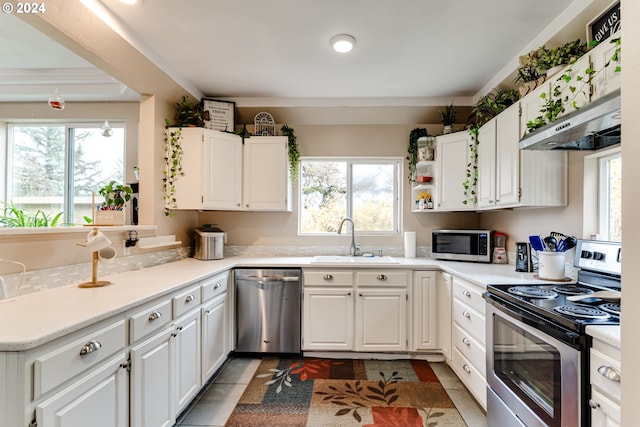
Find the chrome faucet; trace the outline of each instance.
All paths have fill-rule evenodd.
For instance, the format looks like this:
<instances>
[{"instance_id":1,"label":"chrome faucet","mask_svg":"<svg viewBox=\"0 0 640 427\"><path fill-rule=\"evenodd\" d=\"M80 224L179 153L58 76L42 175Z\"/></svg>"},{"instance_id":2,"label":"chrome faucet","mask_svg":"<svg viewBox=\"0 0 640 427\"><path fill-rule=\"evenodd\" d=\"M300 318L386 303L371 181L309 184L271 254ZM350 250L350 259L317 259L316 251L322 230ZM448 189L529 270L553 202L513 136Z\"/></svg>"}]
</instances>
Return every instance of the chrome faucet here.
<instances>
[{"instance_id":1,"label":"chrome faucet","mask_svg":"<svg viewBox=\"0 0 640 427\"><path fill-rule=\"evenodd\" d=\"M355 242L355 225L352 219L347 217L341 221L341 222L338 229L337 234L341 234L342 230L343 224L347 221L351 223L351 237L350 248L349 252L351 256L356 256L357 254L357 248Z\"/></svg>"}]
</instances>

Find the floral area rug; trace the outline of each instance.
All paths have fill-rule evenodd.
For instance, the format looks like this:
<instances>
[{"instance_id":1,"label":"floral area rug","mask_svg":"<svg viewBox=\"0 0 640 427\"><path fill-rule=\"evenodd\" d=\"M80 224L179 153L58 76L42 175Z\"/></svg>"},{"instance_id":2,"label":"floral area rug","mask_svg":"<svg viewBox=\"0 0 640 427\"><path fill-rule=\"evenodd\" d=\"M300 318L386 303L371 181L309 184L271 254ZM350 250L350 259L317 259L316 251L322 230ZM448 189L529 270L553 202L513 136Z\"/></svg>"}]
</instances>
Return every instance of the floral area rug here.
<instances>
[{"instance_id":1,"label":"floral area rug","mask_svg":"<svg viewBox=\"0 0 640 427\"><path fill-rule=\"evenodd\" d=\"M264 358L226 424L226 427L361 426L366 427L457 427L466 425L427 361L405 360L341 360L308 358L290 359Z\"/></svg>"}]
</instances>

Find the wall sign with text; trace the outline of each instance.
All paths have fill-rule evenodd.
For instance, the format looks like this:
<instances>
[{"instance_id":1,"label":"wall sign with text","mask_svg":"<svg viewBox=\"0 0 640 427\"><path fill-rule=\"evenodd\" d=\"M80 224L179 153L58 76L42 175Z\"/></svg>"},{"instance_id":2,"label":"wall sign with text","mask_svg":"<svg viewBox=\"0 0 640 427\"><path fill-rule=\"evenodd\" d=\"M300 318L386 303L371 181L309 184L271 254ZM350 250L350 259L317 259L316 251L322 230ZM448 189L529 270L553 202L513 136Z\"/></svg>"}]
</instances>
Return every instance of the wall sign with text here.
<instances>
[{"instance_id":1,"label":"wall sign with text","mask_svg":"<svg viewBox=\"0 0 640 427\"><path fill-rule=\"evenodd\" d=\"M619 31L621 27L620 0L618 0L609 6L606 10L587 25L587 38L588 42L594 40L600 43Z\"/></svg>"},{"instance_id":2,"label":"wall sign with text","mask_svg":"<svg viewBox=\"0 0 640 427\"><path fill-rule=\"evenodd\" d=\"M210 129L222 131L233 132L234 130L234 112L235 102L225 101L203 98L202 100L202 104L204 127Z\"/></svg>"}]
</instances>

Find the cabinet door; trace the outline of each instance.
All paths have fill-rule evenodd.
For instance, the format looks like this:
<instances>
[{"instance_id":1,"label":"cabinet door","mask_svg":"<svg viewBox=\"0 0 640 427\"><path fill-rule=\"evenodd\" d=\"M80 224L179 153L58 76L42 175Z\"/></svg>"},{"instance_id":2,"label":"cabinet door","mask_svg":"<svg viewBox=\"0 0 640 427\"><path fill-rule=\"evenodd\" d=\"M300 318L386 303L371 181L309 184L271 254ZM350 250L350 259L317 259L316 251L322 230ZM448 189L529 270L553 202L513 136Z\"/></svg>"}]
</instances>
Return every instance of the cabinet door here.
<instances>
[{"instance_id":1,"label":"cabinet door","mask_svg":"<svg viewBox=\"0 0 640 427\"><path fill-rule=\"evenodd\" d=\"M182 159L182 168L185 174L177 179L175 183L175 191L174 196L177 209L202 209L204 197L204 173L205 160L204 156L205 136L205 129L201 128L182 128L182 134L181 145L183 150ZM171 128L174 132L177 128Z\"/></svg>"},{"instance_id":2,"label":"cabinet door","mask_svg":"<svg viewBox=\"0 0 640 427\"><path fill-rule=\"evenodd\" d=\"M226 302L227 294L225 293L215 298L203 306L202 311L202 383L204 384L224 362L228 353L226 343L227 339L226 335L227 327Z\"/></svg>"},{"instance_id":3,"label":"cabinet door","mask_svg":"<svg viewBox=\"0 0 640 427\"><path fill-rule=\"evenodd\" d=\"M413 350L428 350L438 348L436 330L436 272L426 272L420 271L414 273L413 277L412 296L412 314L413 338L412 342Z\"/></svg>"},{"instance_id":4,"label":"cabinet door","mask_svg":"<svg viewBox=\"0 0 640 427\"><path fill-rule=\"evenodd\" d=\"M477 199L477 208L487 208L495 206L496 197L495 193L496 189L496 119L494 118L481 127L478 132L478 166Z\"/></svg>"},{"instance_id":5,"label":"cabinet door","mask_svg":"<svg viewBox=\"0 0 640 427\"><path fill-rule=\"evenodd\" d=\"M205 162L204 173L204 197L203 204L205 209L235 210L242 209L242 151L242 138L237 135L214 131L207 131L205 140L204 155Z\"/></svg>"},{"instance_id":6,"label":"cabinet door","mask_svg":"<svg viewBox=\"0 0 640 427\"><path fill-rule=\"evenodd\" d=\"M436 295L437 301L436 305L437 317L437 342L447 363L451 363L452 333L452 315L451 311L452 305L452 277L449 273L439 272L437 275L437 286Z\"/></svg>"},{"instance_id":7,"label":"cabinet door","mask_svg":"<svg viewBox=\"0 0 640 427\"><path fill-rule=\"evenodd\" d=\"M353 338L354 320L353 297L351 288L306 288L303 295L303 350L353 350Z\"/></svg>"},{"instance_id":8,"label":"cabinet door","mask_svg":"<svg viewBox=\"0 0 640 427\"><path fill-rule=\"evenodd\" d=\"M245 140L244 149L243 193L245 208L251 210L278 211L291 211L291 205L287 142L287 137L252 137Z\"/></svg>"},{"instance_id":9,"label":"cabinet door","mask_svg":"<svg viewBox=\"0 0 640 427\"><path fill-rule=\"evenodd\" d=\"M591 86L580 81L577 81L576 77L581 76L586 79L588 77L584 70L591 67L590 55L586 54L581 57L572 65L564 69L550 80L553 88L557 83L557 78L565 72L573 78L569 84L560 81L561 91L561 99L567 97L568 103L565 107L565 111L562 116L577 110L573 106L573 102L579 108L589 103L591 99ZM575 88L574 92L571 91L571 87Z\"/></svg>"},{"instance_id":10,"label":"cabinet door","mask_svg":"<svg viewBox=\"0 0 640 427\"><path fill-rule=\"evenodd\" d=\"M406 289L358 289L356 299L356 351L404 351L407 347L406 329L407 319L407 296Z\"/></svg>"},{"instance_id":11,"label":"cabinet door","mask_svg":"<svg viewBox=\"0 0 640 427\"><path fill-rule=\"evenodd\" d=\"M196 309L185 315L176 323L177 333L175 338L176 358L176 412L180 412L192 399L200 389L201 385L201 354L200 350L201 334L200 311Z\"/></svg>"},{"instance_id":12,"label":"cabinet door","mask_svg":"<svg viewBox=\"0 0 640 427\"><path fill-rule=\"evenodd\" d=\"M518 204L520 200L520 151L518 146L520 131L520 112L519 105L517 104L506 109L495 118L496 124L496 206L504 207L511 206Z\"/></svg>"},{"instance_id":13,"label":"cabinet door","mask_svg":"<svg viewBox=\"0 0 640 427\"><path fill-rule=\"evenodd\" d=\"M465 197L463 183L467 178L466 171L469 160L471 137L467 131L437 137L438 180L436 184L438 187L438 199L436 209L441 210L467 210L475 208L475 203L471 203L465 204Z\"/></svg>"},{"instance_id":14,"label":"cabinet door","mask_svg":"<svg viewBox=\"0 0 640 427\"><path fill-rule=\"evenodd\" d=\"M84 427L90 425L94 427L126 427L128 422L127 372L123 365L126 359L124 354L121 354L83 376L81 380L63 389L58 393L36 406L36 421L38 426L75 427Z\"/></svg>"},{"instance_id":15,"label":"cabinet door","mask_svg":"<svg viewBox=\"0 0 640 427\"><path fill-rule=\"evenodd\" d=\"M132 427L168 427L174 425L176 412L175 405L175 347L173 338L175 333L175 327L172 325L141 343L131 348L131 375L130 379L131 397L131 413L130 417Z\"/></svg>"},{"instance_id":16,"label":"cabinet door","mask_svg":"<svg viewBox=\"0 0 640 427\"><path fill-rule=\"evenodd\" d=\"M520 100L521 113L520 122L520 127L522 131L519 136L519 140L528 133L527 122L532 120L539 116L544 116L544 113L539 112L543 104L543 100L540 96L544 91L548 97L551 85L548 81L542 84L533 91Z\"/></svg>"},{"instance_id":17,"label":"cabinet door","mask_svg":"<svg viewBox=\"0 0 640 427\"><path fill-rule=\"evenodd\" d=\"M620 66L620 58L617 62L611 61L615 50L615 45L610 43L610 38L601 44L593 48L589 53L592 63L593 68L597 73L592 81L593 91L591 101L608 94L621 87L621 72L616 72L616 67ZM604 65L611 60L609 66L605 68ZM618 35L611 37L619 37L619 32Z\"/></svg>"},{"instance_id":18,"label":"cabinet door","mask_svg":"<svg viewBox=\"0 0 640 427\"><path fill-rule=\"evenodd\" d=\"M591 398L589 403L591 408L591 427L620 427L621 409L619 405L606 397L593 387L591 389Z\"/></svg>"}]
</instances>

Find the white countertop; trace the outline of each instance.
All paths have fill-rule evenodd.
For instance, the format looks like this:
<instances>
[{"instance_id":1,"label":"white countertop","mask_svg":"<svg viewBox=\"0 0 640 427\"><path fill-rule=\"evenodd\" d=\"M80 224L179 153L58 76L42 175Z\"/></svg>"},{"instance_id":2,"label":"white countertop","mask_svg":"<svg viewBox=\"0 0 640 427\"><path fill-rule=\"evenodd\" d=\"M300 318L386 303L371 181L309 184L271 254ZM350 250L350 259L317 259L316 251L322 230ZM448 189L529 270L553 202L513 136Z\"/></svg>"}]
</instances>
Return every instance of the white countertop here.
<instances>
[{"instance_id":1,"label":"white countertop","mask_svg":"<svg viewBox=\"0 0 640 427\"><path fill-rule=\"evenodd\" d=\"M311 257L229 257L222 260L203 261L190 258L161 265L109 276L99 277L99 280L110 280L112 285L95 288L78 288L75 284L0 301L0 351L20 351L30 349L69 333L128 310L134 307L167 294L183 286L213 274L235 267L256 267L351 268L441 270L454 274L482 286L492 283L510 283L517 284L546 282L534 278L534 274L516 272L513 265L484 264L433 260L429 258L418 258L410 259L394 257L399 263L379 265L313 263ZM589 327L594 330L600 327Z\"/></svg>"},{"instance_id":2,"label":"white countertop","mask_svg":"<svg viewBox=\"0 0 640 427\"><path fill-rule=\"evenodd\" d=\"M610 325L606 326L587 326L586 329L587 334L614 347L621 348L621 330L619 325Z\"/></svg>"}]
</instances>

